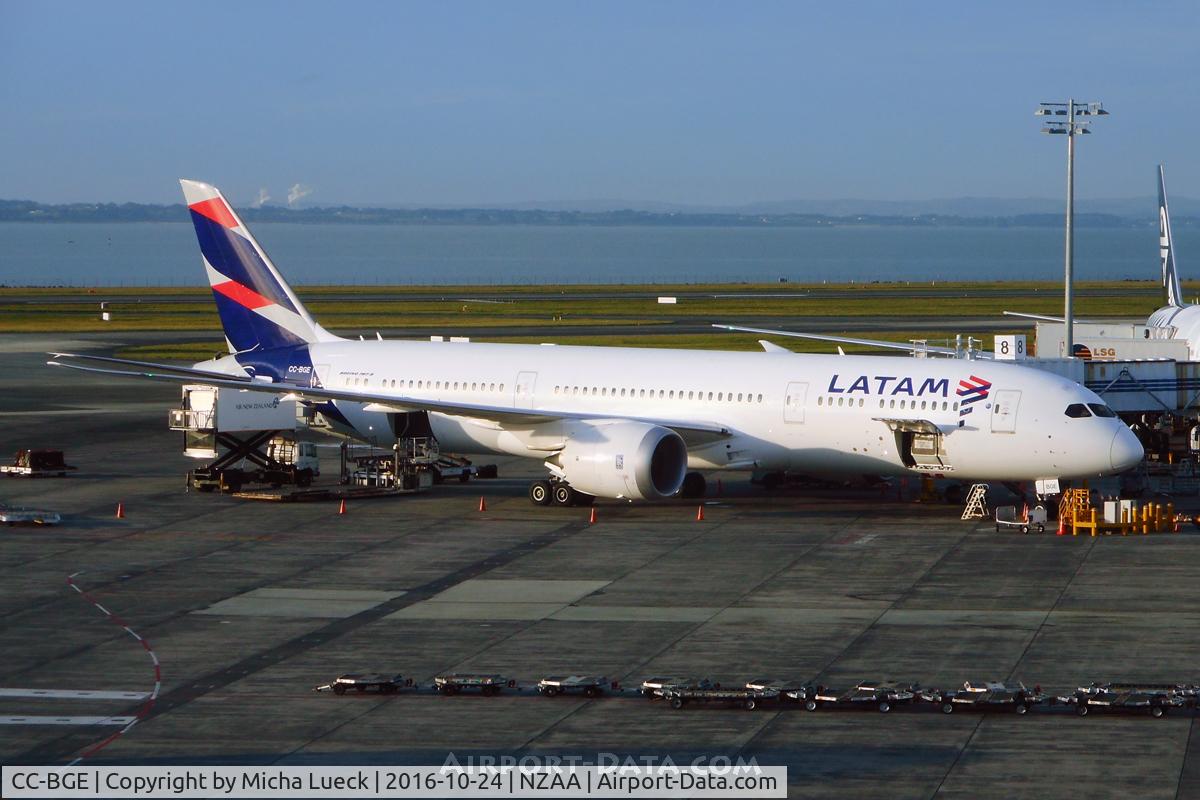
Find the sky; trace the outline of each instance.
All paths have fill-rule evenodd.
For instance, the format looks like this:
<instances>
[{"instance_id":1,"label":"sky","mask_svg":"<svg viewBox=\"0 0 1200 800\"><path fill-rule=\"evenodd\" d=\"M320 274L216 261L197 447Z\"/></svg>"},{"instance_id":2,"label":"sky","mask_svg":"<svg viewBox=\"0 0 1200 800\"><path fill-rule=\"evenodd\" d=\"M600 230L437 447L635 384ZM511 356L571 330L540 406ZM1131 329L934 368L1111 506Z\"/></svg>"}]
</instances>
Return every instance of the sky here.
<instances>
[{"instance_id":1,"label":"sky","mask_svg":"<svg viewBox=\"0 0 1200 800\"><path fill-rule=\"evenodd\" d=\"M1197 57L1200 52L1200 3L1187 2L941 2L450 2L32 2L0 0L0 198L56 202L95 201L177 202L179 176L216 182L235 203L286 202L291 189L306 204L490 205L608 201L723 206L794 199L916 200L949 197L1061 197L1065 181L1065 137L1042 135L1033 111L1042 100L1102 101L1110 112L1077 147L1077 197L1136 197L1152 195L1154 166L1165 161L1174 193L1199 195Z\"/></svg>"}]
</instances>

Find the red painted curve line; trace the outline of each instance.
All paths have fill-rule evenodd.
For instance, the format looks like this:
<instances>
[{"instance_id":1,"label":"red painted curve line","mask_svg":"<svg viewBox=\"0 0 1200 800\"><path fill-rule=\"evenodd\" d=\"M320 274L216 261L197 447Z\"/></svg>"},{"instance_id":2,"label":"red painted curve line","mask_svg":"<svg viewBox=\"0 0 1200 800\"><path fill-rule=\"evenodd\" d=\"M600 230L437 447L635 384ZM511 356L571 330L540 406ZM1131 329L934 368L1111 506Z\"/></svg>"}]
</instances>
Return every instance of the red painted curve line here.
<instances>
[{"instance_id":1,"label":"red painted curve line","mask_svg":"<svg viewBox=\"0 0 1200 800\"><path fill-rule=\"evenodd\" d=\"M122 618L114 614L78 586L73 579L81 572L77 572L67 577L66 582L74 590L87 602L104 614L108 620L121 628L138 642L150 657L154 668L154 682L153 689L146 701L127 725L90 747L67 765L75 766L85 758L90 758L124 734L145 717L153 707L159 695L161 686L161 667L157 656L147 640L134 631Z\"/></svg>"}]
</instances>

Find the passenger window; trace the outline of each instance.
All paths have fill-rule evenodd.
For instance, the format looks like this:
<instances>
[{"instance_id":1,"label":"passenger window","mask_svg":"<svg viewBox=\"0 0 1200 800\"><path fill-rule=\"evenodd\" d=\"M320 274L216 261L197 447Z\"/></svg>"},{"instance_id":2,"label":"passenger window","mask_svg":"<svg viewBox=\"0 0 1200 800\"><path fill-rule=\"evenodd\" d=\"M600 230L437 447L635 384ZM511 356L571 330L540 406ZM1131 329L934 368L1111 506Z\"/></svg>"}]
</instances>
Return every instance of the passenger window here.
<instances>
[{"instance_id":1,"label":"passenger window","mask_svg":"<svg viewBox=\"0 0 1200 800\"><path fill-rule=\"evenodd\" d=\"M504 384L502 383L500 384L499 385L499 391L502 392L504 391Z\"/></svg>"},{"instance_id":2,"label":"passenger window","mask_svg":"<svg viewBox=\"0 0 1200 800\"><path fill-rule=\"evenodd\" d=\"M710 391L707 396L708 401L712 401L713 399L713 393Z\"/></svg>"},{"instance_id":3,"label":"passenger window","mask_svg":"<svg viewBox=\"0 0 1200 800\"><path fill-rule=\"evenodd\" d=\"M675 397L675 393L673 389L669 393L669 399L674 399Z\"/></svg>"},{"instance_id":4,"label":"passenger window","mask_svg":"<svg viewBox=\"0 0 1200 800\"><path fill-rule=\"evenodd\" d=\"M953 403L952 407L955 411L959 410L959 401L958 403L957 401Z\"/></svg>"},{"instance_id":5,"label":"passenger window","mask_svg":"<svg viewBox=\"0 0 1200 800\"><path fill-rule=\"evenodd\" d=\"M843 406L844 402L844 398L839 396L838 401L838 405L839 407Z\"/></svg>"},{"instance_id":6,"label":"passenger window","mask_svg":"<svg viewBox=\"0 0 1200 800\"><path fill-rule=\"evenodd\" d=\"M896 406L896 401L894 398L889 401L889 407L894 409Z\"/></svg>"},{"instance_id":7,"label":"passenger window","mask_svg":"<svg viewBox=\"0 0 1200 800\"><path fill-rule=\"evenodd\" d=\"M762 394L758 394L757 398L757 402L762 403L763 401L763 396Z\"/></svg>"},{"instance_id":8,"label":"passenger window","mask_svg":"<svg viewBox=\"0 0 1200 800\"><path fill-rule=\"evenodd\" d=\"M1111 408L1104 404L1100 403L1088 403L1088 407L1097 417L1108 418L1116 417L1117 415Z\"/></svg>"},{"instance_id":9,"label":"passenger window","mask_svg":"<svg viewBox=\"0 0 1200 800\"><path fill-rule=\"evenodd\" d=\"M694 391L689 391L688 394L688 399L690 400L694 399Z\"/></svg>"},{"instance_id":10,"label":"passenger window","mask_svg":"<svg viewBox=\"0 0 1200 800\"><path fill-rule=\"evenodd\" d=\"M864 405L864 400L863 398L859 398L858 403L858 407L862 408Z\"/></svg>"},{"instance_id":11,"label":"passenger window","mask_svg":"<svg viewBox=\"0 0 1200 800\"><path fill-rule=\"evenodd\" d=\"M659 399L663 399L665 396L665 390L658 390L658 395Z\"/></svg>"},{"instance_id":12,"label":"passenger window","mask_svg":"<svg viewBox=\"0 0 1200 800\"><path fill-rule=\"evenodd\" d=\"M1086 405L1079 403L1068 405L1065 411L1066 416L1073 418L1081 418L1090 417L1091 415Z\"/></svg>"},{"instance_id":13,"label":"passenger window","mask_svg":"<svg viewBox=\"0 0 1200 800\"><path fill-rule=\"evenodd\" d=\"M818 396L818 406L823 406L823 396Z\"/></svg>"},{"instance_id":14,"label":"passenger window","mask_svg":"<svg viewBox=\"0 0 1200 800\"><path fill-rule=\"evenodd\" d=\"M737 397L737 401L740 402L741 402L743 397L743 393L738 393Z\"/></svg>"}]
</instances>

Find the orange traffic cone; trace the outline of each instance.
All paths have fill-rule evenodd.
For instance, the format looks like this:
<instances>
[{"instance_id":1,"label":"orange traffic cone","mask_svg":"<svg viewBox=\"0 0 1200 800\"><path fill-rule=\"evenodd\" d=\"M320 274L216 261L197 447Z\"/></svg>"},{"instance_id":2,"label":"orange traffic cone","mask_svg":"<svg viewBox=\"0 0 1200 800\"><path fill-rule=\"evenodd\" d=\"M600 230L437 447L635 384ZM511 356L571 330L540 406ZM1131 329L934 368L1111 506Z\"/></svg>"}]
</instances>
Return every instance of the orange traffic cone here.
<instances>
[{"instance_id":1,"label":"orange traffic cone","mask_svg":"<svg viewBox=\"0 0 1200 800\"><path fill-rule=\"evenodd\" d=\"M590 511L589 520L589 524L595 524L597 521L597 512L595 507L593 506Z\"/></svg>"},{"instance_id":2,"label":"orange traffic cone","mask_svg":"<svg viewBox=\"0 0 1200 800\"><path fill-rule=\"evenodd\" d=\"M1056 535L1059 536L1066 536L1066 522L1065 517L1060 516L1059 520L1059 524Z\"/></svg>"},{"instance_id":3,"label":"orange traffic cone","mask_svg":"<svg viewBox=\"0 0 1200 800\"><path fill-rule=\"evenodd\" d=\"M702 521L705 519L704 512L704 508L703 504L698 506L696 514L696 521Z\"/></svg>"},{"instance_id":4,"label":"orange traffic cone","mask_svg":"<svg viewBox=\"0 0 1200 800\"><path fill-rule=\"evenodd\" d=\"M478 508L478 512L486 512L487 510L486 502L485 497L481 496L479 502Z\"/></svg>"},{"instance_id":5,"label":"orange traffic cone","mask_svg":"<svg viewBox=\"0 0 1200 800\"><path fill-rule=\"evenodd\" d=\"M119 502L117 507L115 516L117 519L121 519L125 518L125 514L123 506L123 503Z\"/></svg>"},{"instance_id":6,"label":"orange traffic cone","mask_svg":"<svg viewBox=\"0 0 1200 800\"><path fill-rule=\"evenodd\" d=\"M343 497L340 502L338 512L339 515L347 515L347 508L346 501Z\"/></svg>"}]
</instances>

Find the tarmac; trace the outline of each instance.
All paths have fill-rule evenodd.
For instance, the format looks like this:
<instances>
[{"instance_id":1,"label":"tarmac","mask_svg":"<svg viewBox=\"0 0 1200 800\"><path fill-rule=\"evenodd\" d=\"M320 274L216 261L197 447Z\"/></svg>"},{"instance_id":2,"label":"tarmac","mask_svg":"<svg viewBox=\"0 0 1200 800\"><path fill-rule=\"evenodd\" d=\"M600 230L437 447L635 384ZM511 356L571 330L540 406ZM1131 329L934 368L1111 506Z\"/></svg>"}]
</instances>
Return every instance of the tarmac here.
<instances>
[{"instance_id":1,"label":"tarmac","mask_svg":"<svg viewBox=\"0 0 1200 800\"><path fill-rule=\"evenodd\" d=\"M627 698L317 694L311 689L343 672L400 672L425 685L442 672L498 672L525 682L550 674L602 674L630 686L655 673L704 676L731 686L763 676L842 686L877 677L946 688L966 680L1020 680L1061 695L1093 680L1200 683L1195 645L1200 633L1200 534L1097 538L997 533L988 521L960 521L960 507L899 501L874 489L816 485L768 493L729 473L696 522L696 500L633 505L601 500L592 526L586 509L535 508L525 496L539 465L499 459L500 479L439 486L423 494L352 502L342 517L335 503L280 504L185 492L181 440L165 424L178 390L42 367L47 349L85 349L100 353L123 342L116 334L68 341L46 335L0 335L0 453L26 447L62 448L79 471L64 479L0 480L0 501L63 513L58 528L0 528L0 755L5 763L215 764L432 764L503 755L749 760L788 767L790 796L1200 798L1200 743L1195 714L1087 716L1037 709L1025 716L898 708L890 714L768 707L751 712L713 706L672 711L663 704ZM161 688L151 704L156 660L161 666ZM128 732L94 748L140 714Z\"/></svg>"}]
</instances>

